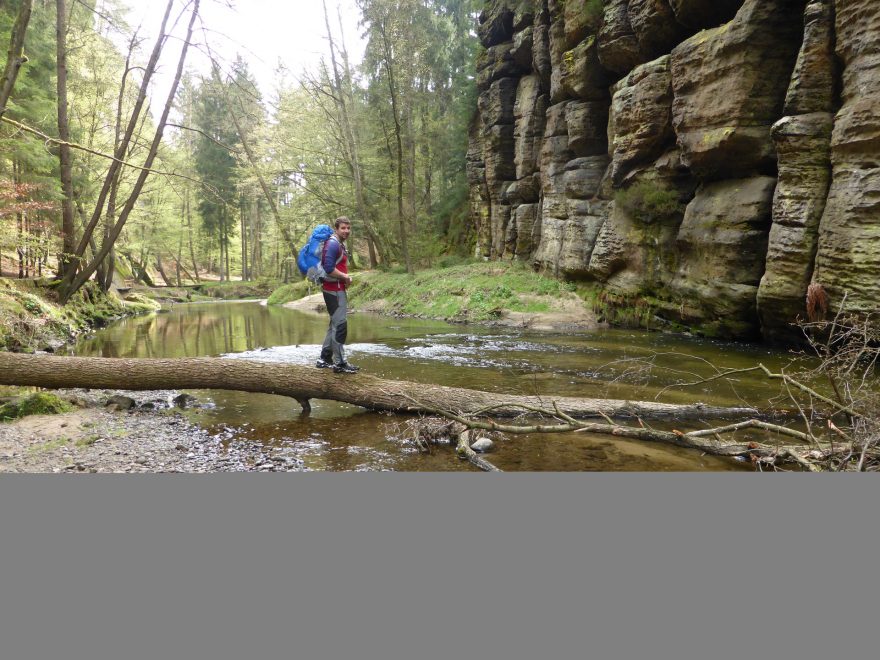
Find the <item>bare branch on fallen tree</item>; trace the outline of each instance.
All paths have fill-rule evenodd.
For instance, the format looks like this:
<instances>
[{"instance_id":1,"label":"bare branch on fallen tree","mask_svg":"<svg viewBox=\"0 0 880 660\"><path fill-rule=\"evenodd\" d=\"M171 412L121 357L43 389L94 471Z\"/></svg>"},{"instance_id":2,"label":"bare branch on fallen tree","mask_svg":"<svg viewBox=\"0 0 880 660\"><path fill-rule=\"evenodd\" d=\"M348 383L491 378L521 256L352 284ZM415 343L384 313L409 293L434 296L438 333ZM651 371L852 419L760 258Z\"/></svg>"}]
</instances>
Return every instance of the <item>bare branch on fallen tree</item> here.
<instances>
[{"instance_id":1,"label":"bare branch on fallen tree","mask_svg":"<svg viewBox=\"0 0 880 660\"><path fill-rule=\"evenodd\" d=\"M501 470L487 460L479 456L470 446L471 442L470 438L471 436L470 429L465 429L458 435L456 447L456 454L467 460L481 470L488 472L501 472Z\"/></svg>"},{"instance_id":2,"label":"bare branch on fallen tree","mask_svg":"<svg viewBox=\"0 0 880 660\"><path fill-rule=\"evenodd\" d=\"M761 363L754 367L725 370L717 374L701 379L689 382L672 384L665 387L661 392L676 387L683 387L699 385L738 374L762 371L768 378L781 380L787 385L792 386L817 399L831 406L840 412L844 412L854 417L863 417L863 414L848 406L821 394L809 387L784 373L775 373Z\"/></svg>"},{"instance_id":3,"label":"bare branch on fallen tree","mask_svg":"<svg viewBox=\"0 0 880 660\"><path fill-rule=\"evenodd\" d=\"M563 419L566 423L553 425L543 424L500 424L491 420L478 420L470 416L434 408L431 412L444 418L452 420L472 430L476 429L513 434L586 432L624 437L642 441L658 442L701 451L712 455L733 457L742 456L773 465L780 459L788 459L813 472L823 471L819 467L799 454L792 446L781 447L755 442L740 443L719 439L722 434L753 428L788 436L800 441L803 446L816 441L803 432L755 419L717 427L690 432L672 431L663 431L641 427L626 426L614 423L583 422L575 419L561 411L555 401L553 410L536 410L539 414ZM706 439L714 435L716 440Z\"/></svg>"}]
</instances>

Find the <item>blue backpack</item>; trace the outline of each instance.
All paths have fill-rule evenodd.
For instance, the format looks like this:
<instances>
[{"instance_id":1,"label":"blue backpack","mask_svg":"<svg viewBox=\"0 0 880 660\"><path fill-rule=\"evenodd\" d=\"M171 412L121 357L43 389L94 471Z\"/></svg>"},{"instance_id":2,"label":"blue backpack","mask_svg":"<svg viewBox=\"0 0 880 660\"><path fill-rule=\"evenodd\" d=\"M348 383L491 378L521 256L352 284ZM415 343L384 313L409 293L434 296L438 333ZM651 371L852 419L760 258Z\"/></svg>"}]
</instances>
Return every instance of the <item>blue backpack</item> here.
<instances>
[{"instance_id":1,"label":"blue backpack","mask_svg":"<svg viewBox=\"0 0 880 660\"><path fill-rule=\"evenodd\" d=\"M308 241L298 253L297 265L301 273L312 283L318 285L322 283L328 276L322 265L322 256L325 243L333 234L333 230L330 226L321 224L317 226L313 231ZM337 264L342 258L341 254Z\"/></svg>"}]
</instances>

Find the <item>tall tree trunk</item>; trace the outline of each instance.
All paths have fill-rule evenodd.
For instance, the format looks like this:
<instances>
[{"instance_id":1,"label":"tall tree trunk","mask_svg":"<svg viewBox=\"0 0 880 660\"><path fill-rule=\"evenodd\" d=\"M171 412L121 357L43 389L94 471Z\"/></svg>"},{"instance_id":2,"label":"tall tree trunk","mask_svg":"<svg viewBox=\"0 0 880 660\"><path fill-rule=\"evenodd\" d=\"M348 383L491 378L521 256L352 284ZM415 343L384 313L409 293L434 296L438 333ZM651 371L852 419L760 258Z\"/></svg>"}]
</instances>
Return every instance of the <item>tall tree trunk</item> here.
<instances>
[{"instance_id":1,"label":"tall tree trunk","mask_svg":"<svg viewBox=\"0 0 880 660\"><path fill-rule=\"evenodd\" d=\"M29 222L29 214L23 212L22 217L24 245L24 278L30 277L31 273L31 238Z\"/></svg>"},{"instance_id":2,"label":"tall tree trunk","mask_svg":"<svg viewBox=\"0 0 880 660\"><path fill-rule=\"evenodd\" d=\"M349 112L348 102L351 92L351 80L347 54L343 37L341 41L341 53L343 60L345 79L340 73L335 54L336 48L329 22L326 0L322 1L336 91L332 95L339 114L339 121L343 134L343 143L345 159L353 181L357 213L368 239L370 267L375 269L378 265L374 245L378 240L366 202L364 190L364 180L355 128ZM338 18L341 30L341 17Z\"/></svg>"},{"instance_id":3,"label":"tall tree trunk","mask_svg":"<svg viewBox=\"0 0 880 660\"><path fill-rule=\"evenodd\" d=\"M195 22L198 15L200 0L194 0L194 2L186 37L182 46L175 75L162 113L158 121L154 136L142 169L113 229L107 240L103 243L98 255L75 276L66 278L59 293L60 302L64 304L74 292L82 286L96 270L100 262L109 254L140 194L156 156L182 74L187 52L191 42ZM151 57L151 65L154 70L164 41L161 36L153 53L155 58ZM165 23L174 0L169 0L162 26L162 32L164 37ZM94 214L86 232L90 238L97 220ZM106 197L106 189L109 189L109 180L106 180L101 193ZM127 149L128 142L124 138L123 143ZM103 198L98 203L103 207ZM135 127L130 124L131 133ZM118 161L113 161L112 168ZM145 72L145 79L149 77ZM128 130L126 134L130 137Z\"/></svg>"},{"instance_id":4,"label":"tall tree trunk","mask_svg":"<svg viewBox=\"0 0 880 660\"><path fill-rule=\"evenodd\" d=\"M155 285L146 268L146 264L139 260L131 253L124 252L123 255L127 260L131 266L133 275L136 281L142 282L145 286L154 287Z\"/></svg>"},{"instance_id":5,"label":"tall tree trunk","mask_svg":"<svg viewBox=\"0 0 880 660\"><path fill-rule=\"evenodd\" d=\"M229 232L227 227L224 232L225 251L226 259L226 267L227 281L232 281L231 270L231 263L229 247L230 247L230 237Z\"/></svg>"},{"instance_id":6,"label":"tall tree trunk","mask_svg":"<svg viewBox=\"0 0 880 660\"><path fill-rule=\"evenodd\" d=\"M98 248L97 243L93 236L90 240L89 246L93 257L98 253ZM103 263L99 264L96 278L99 283L104 279Z\"/></svg>"},{"instance_id":7,"label":"tall tree trunk","mask_svg":"<svg viewBox=\"0 0 880 660\"><path fill-rule=\"evenodd\" d=\"M175 262L175 268L176 284L178 287L183 286L182 280L184 276L191 281L195 281L191 273L186 268L182 260L182 238L181 236L180 247L177 257L171 252L171 257Z\"/></svg>"},{"instance_id":8,"label":"tall tree trunk","mask_svg":"<svg viewBox=\"0 0 880 660\"><path fill-rule=\"evenodd\" d=\"M22 280L25 276L26 256L25 246L26 244L25 231L25 219L24 214L19 210L16 214L17 222L17 245L18 267L18 278Z\"/></svg>"},{"instance_id":9,"label":"tall tree trunk","mask_svg":"<svg viewBox=\"0 0 880 660\"><path fill-rule=\"evenodd\" d=\"M219 274L219 281L223 282L225 278L225 267L224 250L223 229L221 224L220 231L218 238L219 250L218 258Z\"/></svg>"},{"instance_id":10,"label":"tall tree trunk","mask_svg":"<svg viewBox=\"0 0 880 660\"><path fill-rule=\"evenodd\" d=\"M254 273L255 277L261 277L263 274L262 251L262 228L260 204L259 199L253 200L253 217L252 252L252 262L254 269Z\"/></svg>"},{"instance_id":11,"label":"tall tree trunk","mask_svg":"<svg viewBox=\"0 0 880 660\"><path fill-rule=\"evenodd\" d=\"M248 242L247 238L248 228L246 218L246 205L244 196L242 195L239 200L239 207L241 231L241 243L242 263L241 267L242 275L242 281L249 281L250 279L248 268Z\"/></svg>"},{"instance_id":12,"label":"tall tree trunk","mask_svg":"<svg viewBox=\"0 0 880 660\"><path fill-rule=\"evenodd\" d=\"M62 197L61 201L62 217L62 253L59 265L59 276L64 277L68 270L76 267L73 255L76 246L72 173L72 157L69 145L70 139L67 92L67 49L66 44L67 22L67 11L66 0L56 0L56 62L58 135L61 142L59 146L59 162Z\"/></svg>"},{"instance_id":13,"label":"tall tree trunk","mask_svg":"<svg viewBox=\"0 0 880 660\"><path fill-rule=\"evenodd\" d=\"M183 245L183 232L178 233L178 243L176 253L174 256L175 263L176 281L178 287L182 286L181 275L181 268Z\"/></svg>"},{"instance_id":14,"label":"tall tree trunk","mask_svg":"<svg viewBox=\"0 0 880 660\"><path fill-rule=\"evenodd\" d=\"M77 258L82 259L96 227L103 214L105 202L126 154L146 99L150 81L156 69L167 35L165 31L174 0L168 0L158 36L148 62L144 70L142 82L123 137L117 144L115 153L107 172L90 219L86 225L75 251ZM63 279L60 288L60 299L62 303L87 280L91 273L81 282L75 276L75 271L69 270ZM188 44L184 44L184 53Z\"/></svg>"},{"instance_id":15,"label":"tall tree trunk","mask_svg":"<svg viewBox=\"0 0 880 660\"><path fill-rule=\"evenodd\" d=\"M7 53L7 59L2 80L0 80L0 118L5 114L8 101L11 96L20 68L27 61L27 57L23 54L23 50L26 31L31 16L32 0L21 0L18 13L10 35L10 44Z\"/></svg>"},{"instance_id":16,"label":"tall tree trunk","mask_svg":"<svg viewBox=\"0 0 880 660\"><path fill-rule=\"evenodd\" d=\"M370 262L371 269L375 269L379 264L376 248L376 244L371 236L367 236L368 253Z\"/></svg>"},{"instance_id":17,"label":"tall tree trunk","mask_svg":"<svg viewBox=\"0 0 880 660\"><path fill-rule=\"evenodd\" d=\"M19 209L16 213L16 253L18 265L18 279L24 279L24 257L25 253L24 249L25 245L24 224L24 213ZM20 183L20 166L15 160L13 163L13 186Z\"/></svg>"},{"instance_id":18,"label":"tall tree trunk","mask_svg":"<svg viewBox=\"0 0 880 660\"><path fill-rule=\"evenodd\" d=\"M131 56L134 51L136 36L133 36L129 44L129 48L126 58L124 71L117 99L117 106L114 131L114 150L118 149L122 130L122 118L126 87L126 80L131 70ZM119 185L123 170L119 168L113 177L110 188L107 201L107 208L104 220L103 242L108 241L116 218L116 208ZM101 289L105 292L109 291L112 285L115 269L116 250L113 247L97 270L96 276L101 285ZM137 136L140 137L140 129Z\"/></svg>"},{"instance_id":19,"label":"tall tree trunk","mask_svg":"<svg viewBox=\"0 0 880 660\"><path fill-rule=\"evenodd\" d=\"M414 124L413 93L404 95L404 130L406 150L406 159L407 215L409 222L409 230L416 235L417 211L416 162L416 147L414 134L415 128Z\"/></svg>"},{"instance_id":20,"label":"tall tree trunk","mask_svg":"<svg viewBox=\"0 0 880 660\"><path fill-rule=\"evenodd\" d=\"M403 160L404 156L402 131L395 79L393 59L393 50L389 42L386 27L383 20L379 25L383 41L384 63L388 77L389 91L391 100L395 131L397 163L396 171L397 177L397 206L401 245L406 269L409 274L415 274L409 251L408 240L407 220L404 211L404 200L403 191L404 179Z\"/></svg>"},{"instance_id":21,"label":"tall tree trunk","mask_svg":"<svg viewBox=\"0 0 880 660\"><path fill-rule=\"evenodd\" d=\"M276 237L274 244L275 249L274 254L275 269L278 274L279 279L284 276L284 270L283 272L280 256L280 251L279 242ZM284 283L287 283L286 277L284 277Z\"/></svg>"},{"instance_id":22,"label":"tall tree trunk","mask_svg":"<svg viewBox=\"0 0 880 660\"><path fill-rule=\"evenodd\" d=\"M426 217L433 218L432 199L432 164L431 143L427 138L421 141L420 150L420 154L423 161L424 175L424 193L423 204L420 205L424 207ZM420 113L421 128L420 134L424 136L429 135L429 119L426 104L422 102ZM423 88L422 92L423 98L427 94L427 90Z\"/></svg>"},{"instance_id":23,"label":"tall tree trunk","mask_svg":"<svg viewBox=\"0 0 880 660\"><path fill-rule=\"evenodd\" d=\"M191 210L190 190L188 186L185 193L186 217L188 241L190 256L192 262L194 278L197 283L201 282L198 270L198 265L196 260L193 242L192 219Z\"/></svg>"},{"instance_id":24,"label":"tall tree trunk","mask_svg":"<svg viewBox=\"0 0 880 660\"><path fill-rule=\"evenodd\" d=\"M161 257L161 253L156 253L156 268L166 285L166 286L170 287L174 286L173 282L167 275L164 268Z\"/></svg>"}]
</instances>

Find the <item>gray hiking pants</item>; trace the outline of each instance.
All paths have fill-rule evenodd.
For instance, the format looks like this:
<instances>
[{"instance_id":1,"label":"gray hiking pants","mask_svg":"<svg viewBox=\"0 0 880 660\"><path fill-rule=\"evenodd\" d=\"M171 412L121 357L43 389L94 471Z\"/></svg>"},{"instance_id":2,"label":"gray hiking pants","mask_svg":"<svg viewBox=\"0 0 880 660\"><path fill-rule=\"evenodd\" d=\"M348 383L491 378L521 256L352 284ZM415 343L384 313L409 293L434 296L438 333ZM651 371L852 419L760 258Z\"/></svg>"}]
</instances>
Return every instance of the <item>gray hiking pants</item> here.
<instances>
[{"instance_id":1,"label":"gray hiking pants","mask_svg":"<svg viewBox=\"0 0 880 660\"><path fill-rule=\"evenodd\" d=\"M342 364L345 360L344 346L347 336L347 293L343 291L334 292L322 291L324 299L330 319L329 328L322 346L321 359L334 364Z\"/></svg>"}]
</instances>

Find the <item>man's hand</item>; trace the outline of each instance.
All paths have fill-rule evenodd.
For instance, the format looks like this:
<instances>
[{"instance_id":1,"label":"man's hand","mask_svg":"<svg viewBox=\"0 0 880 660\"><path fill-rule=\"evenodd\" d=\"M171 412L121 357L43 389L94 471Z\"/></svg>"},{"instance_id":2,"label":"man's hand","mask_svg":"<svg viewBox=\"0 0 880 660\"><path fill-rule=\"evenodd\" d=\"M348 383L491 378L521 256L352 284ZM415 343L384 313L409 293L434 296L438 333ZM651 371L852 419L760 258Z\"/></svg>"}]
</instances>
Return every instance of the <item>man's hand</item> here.
<instances>
[{"instance_id":1,"label":"man's hand","mask_svg":"<svg viewBox=\"0 0 880 660\"><path fill-rule=\"evenodd\" d=\"M335 269L327 276L338 282L344 282L347 284L351 284L352 280L351 276L338 270L339 269Z\"/></svg>"}]
</instances>

